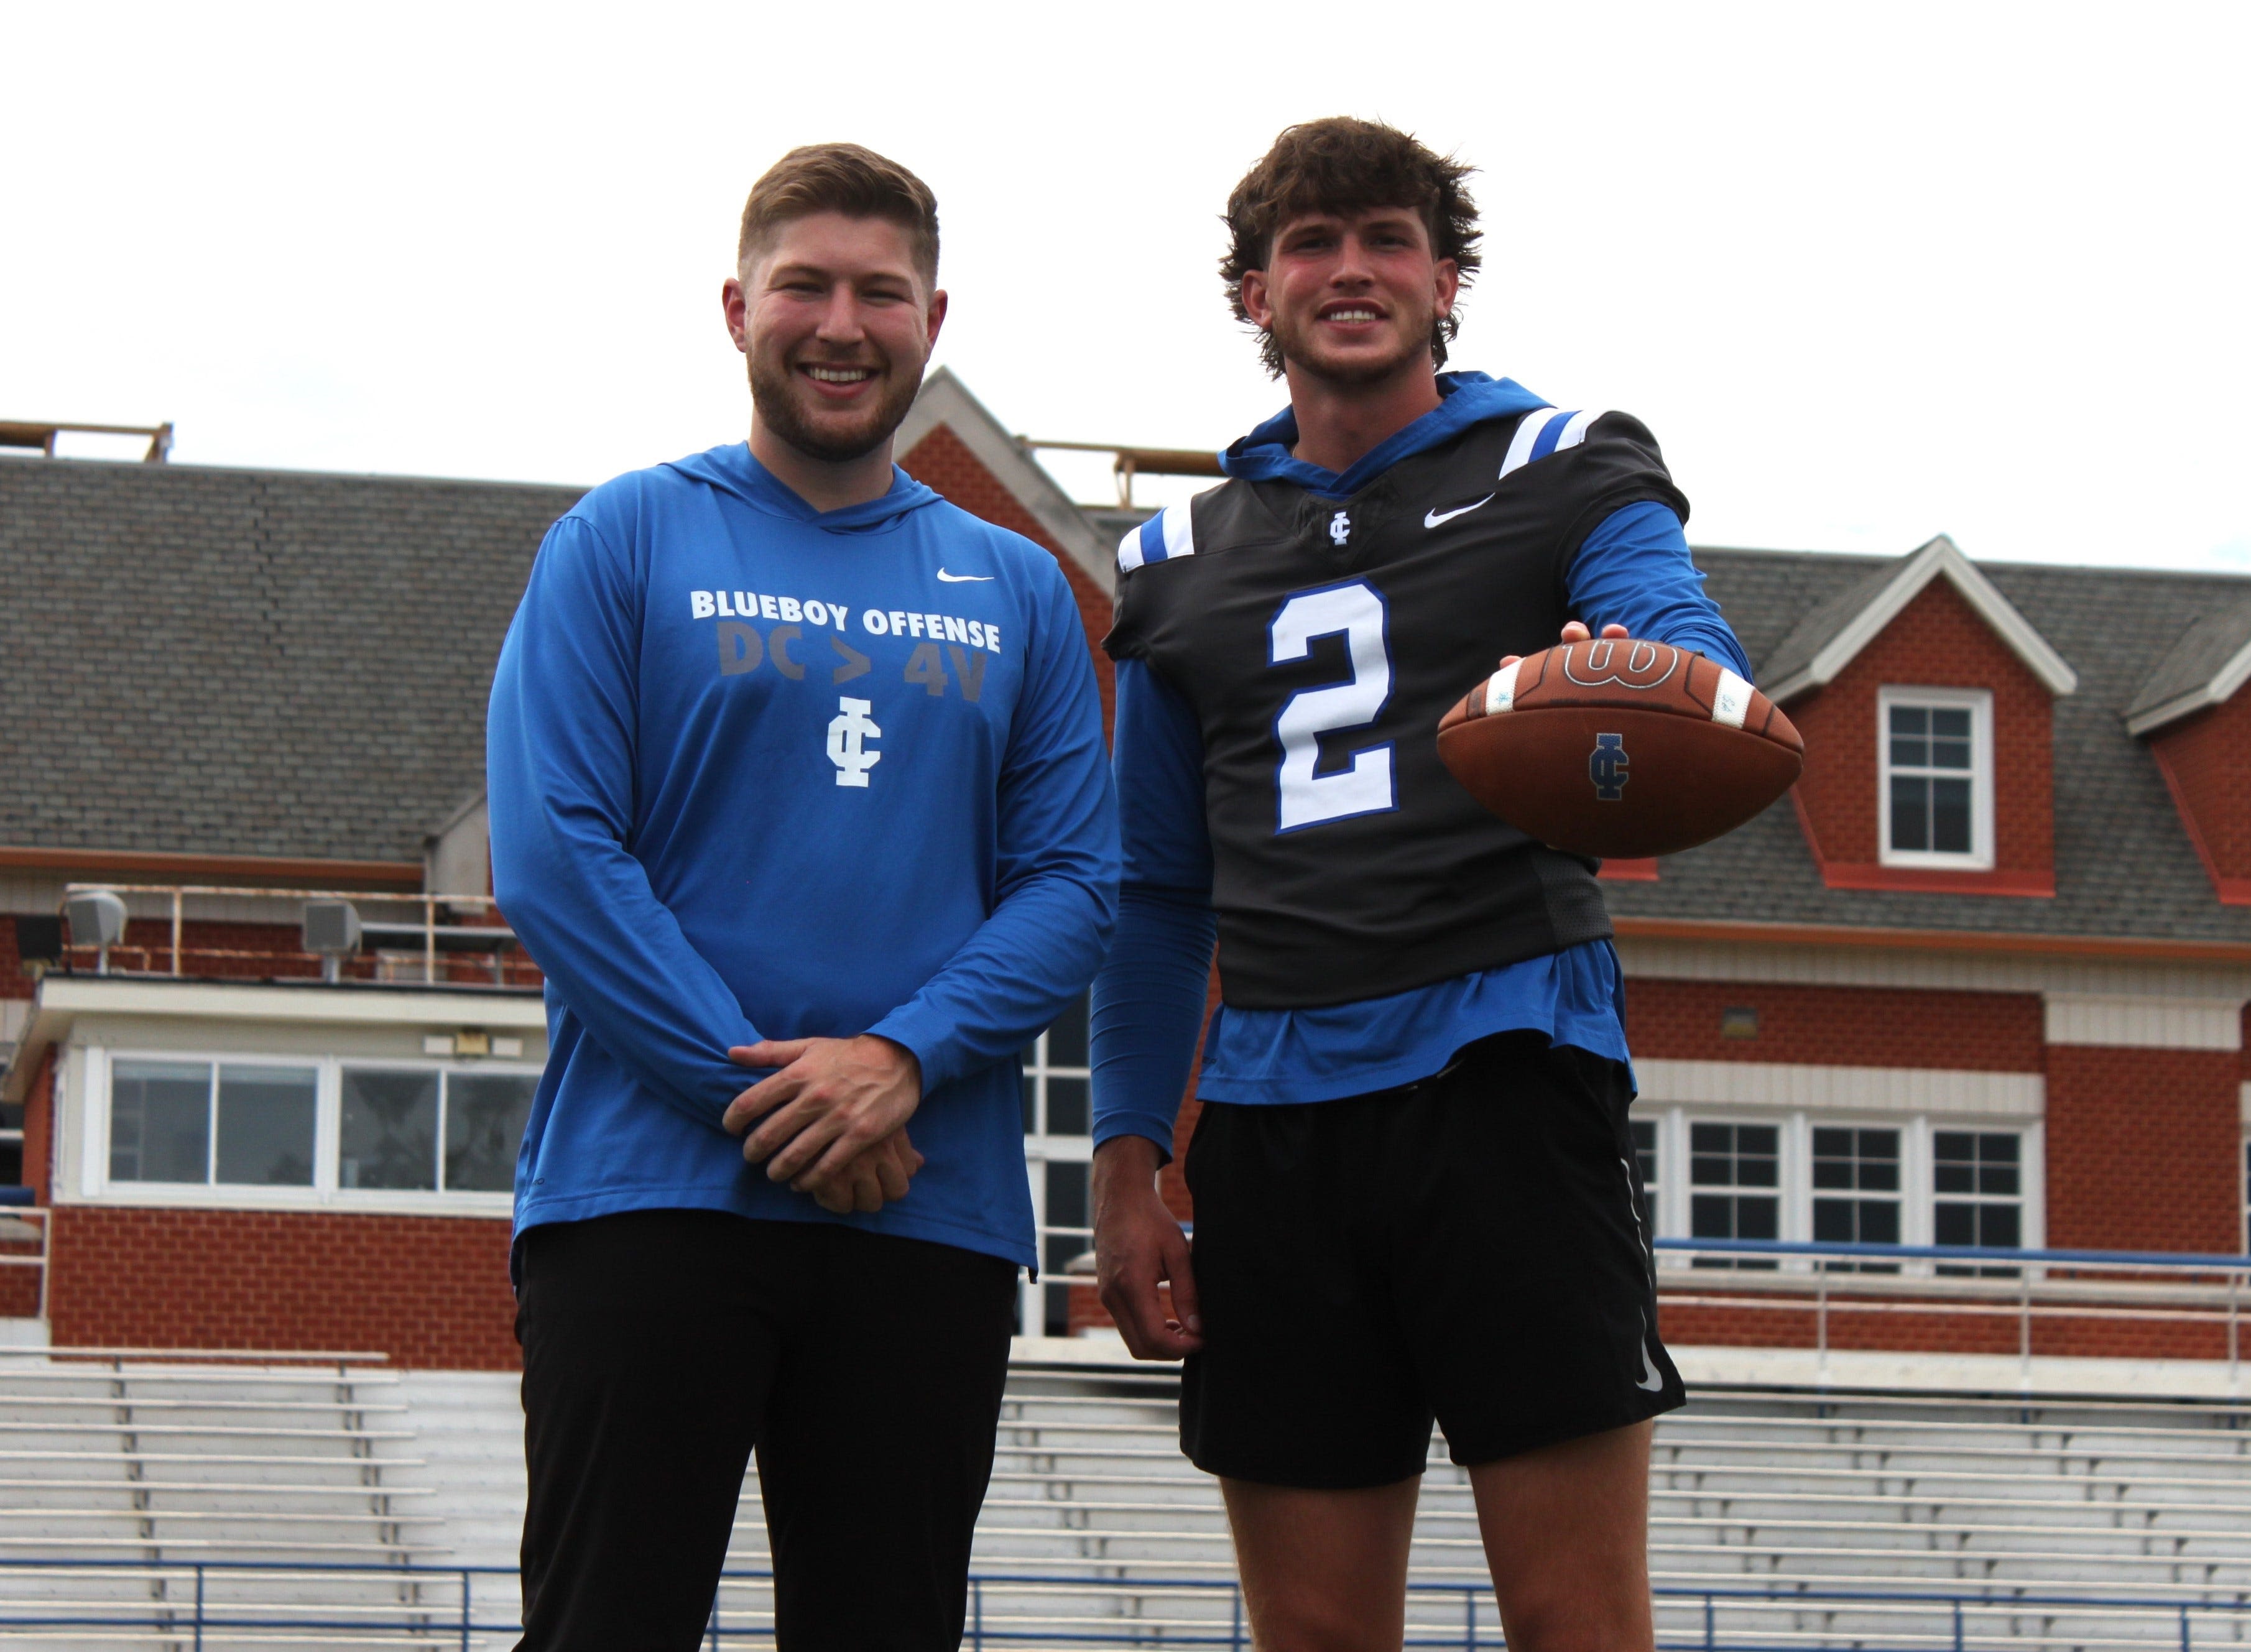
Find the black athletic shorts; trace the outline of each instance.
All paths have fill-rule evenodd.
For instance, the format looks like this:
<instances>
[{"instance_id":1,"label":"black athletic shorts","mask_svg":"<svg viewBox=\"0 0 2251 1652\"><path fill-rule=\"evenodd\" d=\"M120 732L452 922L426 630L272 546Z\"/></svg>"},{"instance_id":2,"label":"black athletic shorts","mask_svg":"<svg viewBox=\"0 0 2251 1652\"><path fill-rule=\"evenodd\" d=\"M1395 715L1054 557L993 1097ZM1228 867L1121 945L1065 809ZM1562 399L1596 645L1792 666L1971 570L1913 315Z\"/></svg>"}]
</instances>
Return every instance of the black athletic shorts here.
<instances>
[{"instance_id":1,"label":"black athletic shorts","mask_svg":"<svg viewBox=\"0 0 2251 1652\"><path fill-rule=\"evenodd\" d=\"M518 1334L523 1351L529 1496L521 1556L527 1652L691 1652L702 1644L751 1452L756 1448L775 1577L773 1642L785 1652L955 1652L962 1635L972 1537L990 1474L1015 1305L1015 1265L961 1248L823 1223L761 1220L693 1210L639 1212L531 1228L521 1238Z\"/></svg>"},{"instance_id":2,"label":"black athletic shorts","mask_svg":"<svg viewBox=\"0 0 2251 1652\"><path fill-rule=\"evenodd\" d=\"M1185 1165L1195 1209L1193 1257L1205 1346L1186 1361L1181 1414L1183 1450L1202 1469L1219 1476L1285 1486L1340 1490L1388 1484L1423 1472L1434 1415L1458 1463L1476 1464L1636 1422L1684 1404L1682 1381L1656 1334L1653 1260L1627 1117L1631 1095L1625 1066L1528 1033L1506 1033L1470 1045L1444 1074L1401 1089L1312 1104L1205 1104Z\"/></svg>"}]
</instances>

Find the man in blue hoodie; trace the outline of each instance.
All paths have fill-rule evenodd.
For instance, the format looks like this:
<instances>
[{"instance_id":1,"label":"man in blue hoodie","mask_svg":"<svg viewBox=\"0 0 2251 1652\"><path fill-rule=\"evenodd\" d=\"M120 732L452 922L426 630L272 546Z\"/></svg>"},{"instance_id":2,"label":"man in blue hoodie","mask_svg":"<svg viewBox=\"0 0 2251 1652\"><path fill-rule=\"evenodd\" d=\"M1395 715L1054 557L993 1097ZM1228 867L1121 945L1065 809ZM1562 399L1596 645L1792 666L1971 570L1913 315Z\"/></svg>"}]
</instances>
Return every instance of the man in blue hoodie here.
<instances>
[{"instance_id":1,"label":"man in blue hoodie","mask_svg":"<svg viewBox=\"0 0 2251 1652\"><path fill-rule=\"evenodd\" d=\"M947 504L891 464L891 447L944 318L934 199L911 172L855 145L793 150L753 187L724 304L753 394L751 438L597 487L549 532L502 653L488 729L495 893L546 974L551 1048L516 1165L516 1250L530 1490L522 1551L526 1649L694 1648L710 1611L749 1453L758 1452L781 1647L952 1649L961 1637L971 1537L989 1473L1020 1267L1035 1261L1015 1056L1089 981L1113 918L1119 850L1095 686L1077 606L1051 555Z\"/></svg>"},{"instance_id":2,"label":"man in blue hoodie","mask_svg":"<svg viewBox=\"0 0 2251 1652\"><path fill-rule=\"evenodd\" d=\"M1626 1652L1653 1644L1645 1553L1650 1420L1684 1397L1657 1332L1653 1263L1631 1143L1621 976L1593 863L1544 847L1486 814L1443 770L1433 734L1443 711L1501 661L1601 629L1700 649L1749 677L1741 649L1702 589L1682 531L1687 508L1648 432L1628 415L1555 407L1510 381L1439 372L1479 252L1465 169L1388 127L1340 118L1289 128L1233 194L1223 280L1292 405L1221 456L1229 480L1129 533L1119 550L1115 754L1126 857L1118 935L1093 998L1095 1227L1101 1296L1137 1356L1185 1358L1182 1447L1222 1483L1256 1640L1263 1652L1357 1652L1400 1645L1412 1519L1434 1417L1470 1476L1508 1642L1520 1652ZM1222 995L1202 1049L1200 1123L1185 1167L1196 1216L1192 1250L1153 1191L1193 1059L1215 938Z\"/></svg>"}]
</instances>

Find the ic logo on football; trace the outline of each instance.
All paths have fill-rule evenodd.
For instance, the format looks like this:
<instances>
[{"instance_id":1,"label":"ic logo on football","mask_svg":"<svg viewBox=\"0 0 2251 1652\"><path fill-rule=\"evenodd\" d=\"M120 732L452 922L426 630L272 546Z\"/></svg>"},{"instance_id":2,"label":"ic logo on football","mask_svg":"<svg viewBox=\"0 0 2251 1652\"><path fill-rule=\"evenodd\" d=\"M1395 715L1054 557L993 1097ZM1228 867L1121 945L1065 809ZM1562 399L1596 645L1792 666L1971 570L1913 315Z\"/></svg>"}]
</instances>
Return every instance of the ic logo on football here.
<instances>
[{"instance_id":1,"label":"ic logo on football","mask_svg":"<svg viewBox=\"0 0 2251 1652\"><path fill-rule=\"evenodd\" d=\"M1596 747L1590 756L1588 767L1597 800L1609 801L1621 800L1624 785L1630 778L1626 771L1630 764L1630 757L1624 749L1622 734L1602 733L1597 735Z\"/></svg>"}]
</instances>

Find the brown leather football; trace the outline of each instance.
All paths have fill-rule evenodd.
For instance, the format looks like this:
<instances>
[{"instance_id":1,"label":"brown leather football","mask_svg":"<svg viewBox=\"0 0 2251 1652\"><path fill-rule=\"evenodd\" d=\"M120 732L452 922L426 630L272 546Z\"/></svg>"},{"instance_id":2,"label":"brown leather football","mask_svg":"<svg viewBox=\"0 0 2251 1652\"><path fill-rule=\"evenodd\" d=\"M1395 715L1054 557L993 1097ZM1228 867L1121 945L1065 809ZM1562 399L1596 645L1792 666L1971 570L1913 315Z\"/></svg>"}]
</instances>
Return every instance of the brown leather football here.
<instances>
[{"instance_id":1,"label":"brown leather football","mask_svg":"<svg viewBox=\"0 0 2251 1652\"><path fill-rule=\"evenodd\" d=\"M1743 678L1707 658L1661 643L1624 639L1576 642L1533 654L1499 670L1444 715L1437 731L1440 756L1455 778L1490 812L1549 847L1600 858L1644 858L1681 851L1723 834L1760 813L1790 788L1803 769L1804 740L1786 716Z\"/></svg>"}]
</instances>

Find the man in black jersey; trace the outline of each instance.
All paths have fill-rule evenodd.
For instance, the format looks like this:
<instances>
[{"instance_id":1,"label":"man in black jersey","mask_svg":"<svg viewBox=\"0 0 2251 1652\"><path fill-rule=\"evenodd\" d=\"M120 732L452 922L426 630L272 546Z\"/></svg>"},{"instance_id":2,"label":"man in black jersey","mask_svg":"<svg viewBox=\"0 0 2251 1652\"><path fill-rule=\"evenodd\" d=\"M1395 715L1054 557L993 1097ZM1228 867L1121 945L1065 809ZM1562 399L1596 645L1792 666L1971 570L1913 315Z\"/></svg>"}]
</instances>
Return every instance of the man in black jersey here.
<instances>
[{"instance_id":1,"label":"man in black jersey","mask_svg":"<svg viewBox=\"0 0 2251 1652\"><path fill-rule=\"evenodd\" d=\"M1292 404L1222 455L1230 480L1129 533L1119 555L1116 763L1127 863L1116 939L1094 993L1096 1236L1102 1297L1137 1357L1183 1357L1182 1447L1222 1482L1261 1652L1353 1652L1401 1644L1409 1539L1434 1417L1471 1477L1507 1638L1519 1652L1608 1652L1653 1644L1645 1551L1650 1420L1684 1397L1657 1332L1653 1263L1631 1138L1621 978L1593 863L1541 846L1483 812L1443 770L1433 734L1444 709L1502 659L1601 629L1695 647L1749 674L1687 554L1683 498L1647 430L1626 415L1553 405L1509 380L1439 371L1479 256L1466 169L1385 126L1338 118L1289 128L1233 192L1223 281ZM1222 994L1201 1054L1201 1119L1186 1168L1196 1213L1193 1252L1153 1189L1192 1061L1215 937Z\"/></svg>"}]
</instances>

